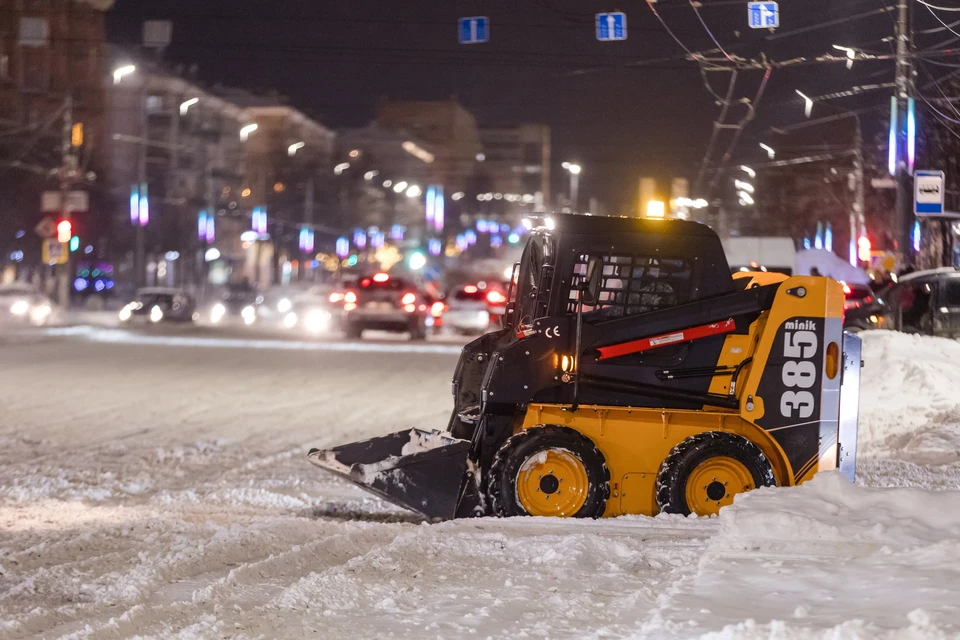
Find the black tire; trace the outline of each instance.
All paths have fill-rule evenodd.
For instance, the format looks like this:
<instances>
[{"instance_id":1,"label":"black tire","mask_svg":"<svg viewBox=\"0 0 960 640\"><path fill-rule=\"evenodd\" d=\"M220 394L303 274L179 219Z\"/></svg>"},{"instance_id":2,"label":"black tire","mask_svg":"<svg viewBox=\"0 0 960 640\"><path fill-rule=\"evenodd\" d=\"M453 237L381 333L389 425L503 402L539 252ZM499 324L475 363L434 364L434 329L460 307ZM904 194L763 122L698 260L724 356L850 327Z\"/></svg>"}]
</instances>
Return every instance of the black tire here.
<instances>
[{"instance_id":1,"label":"black tire","mask_svg":"<svg viewBox=\"0 0 960 640\"><path fill-rule=\"evenodd\" d=\"M689 437L677 445L663 461L659 470L656 483L656 497L658 506L661 512L689 515L692 510L688 504L686 495L687 483L696 468L702 463L712 458L721 457L731 458L744 466L752 478L754 487L776 486L776 481L771 464L757 445L741 436L725 432L706 432ZM729 492L724 488L720 488L724 493L717 500L721 500L731 493L735 495L740 491Z\"/></svg>"},{"instance_id":2,"label":"black tire","mask_svg":"<svg viewBox=\"0 0 960 640\"><path fill-rule=\"evenodd\" d=\"M361 339L363 330L362 326L358 324L357 323L345 323L345 327L344 329L346 337L352 339Z\"/></svg>"},{"instance_id":3,"label":"black tire","mask_svg":"<svg viewBox=\"0 0 960 640\"><path fill-rule=\"evenodd\" d=\"M610 492L610 475L604 457L591 440L575 430L563 426L545 425L524 430L509 438L497 452L488 476L487 493L492 511L497 516L521 516L530 515L520 503L517 488L517 479L523 465L534 456L551 449L565 450L577 458L585 470L587 477L587 488L585 502L572 517L583 518L598 518L603 515Z\"/></svg>"}]
</instances>

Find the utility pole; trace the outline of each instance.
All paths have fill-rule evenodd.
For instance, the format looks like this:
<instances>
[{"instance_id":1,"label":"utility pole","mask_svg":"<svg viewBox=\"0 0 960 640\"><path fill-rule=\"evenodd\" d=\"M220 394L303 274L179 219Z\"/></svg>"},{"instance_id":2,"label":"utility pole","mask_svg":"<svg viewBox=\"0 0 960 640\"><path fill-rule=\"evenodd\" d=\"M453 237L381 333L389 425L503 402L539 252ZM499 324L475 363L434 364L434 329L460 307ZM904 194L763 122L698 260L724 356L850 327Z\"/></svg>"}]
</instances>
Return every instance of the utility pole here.
<instances>
[{"instance_id":1,"label":"utility pole","mask_svg":"<svg viewBox=\"0 0 960 640\"><path fill-rule=\"evenodd\" d=\"M851 235L850 244L853 260L857 265L859 261L859 247L858 242L859 236L866 234L865 220L864 185L864 162L862 128L859 116L855 112L853 116L855 120L853 181L854 201L850 217L850 231Z\"/></svg>"},{"instance_id":2,"label":"utility pole","mask_svg":"<svg viewBox=\"0 0 960 640\"><path fill-rule=\"evenodd\" d=\"M147 172L147 147L149 143L149 135L147 105L146 100L146 79L144 79L138 94L138 102L140 121L140 138L138 158L138 192L141 199L146 198L149 206L149 200ZM145 227L140 221L135 224L135 257L134 261L135 277L135 284L139 287L143 287L146 283L145 238Z\"/></svg>"},{"instance_id":3,"label":"utility pole","mask_svg":"<svg viewBox=\"0 0 960 640\"><path fill-rule=\"evenodd\" d=\"M903 259L902 267L906 268L914 263L913 248L911 239L914 225L912 182L912 167L908 166L908 147L909 143L908 122L908 112L911 108L911 98L913 85L911 53L912 48L910 23L910 12L908 0L897 0L897 8L898 12L895 87L895 115L896 136L896 160L895 165L896 203L894 232L897 248Z\"/></svg>"},{"instance_id":4,"label":"utility pole","mask_svg":"<svg viewBox=\"0 0 960 640\"><path fill-rule=\"evenodd\" d=\"M304 224L307 229L313 230L314 214L314 179L312 174L307 180L305 197L304 202ZM308 258L313 259L305 252L301 250L301 256L298 262L298 281L302 281L306 272L306 263Z\"/></svg>"},{"instance_id":5,"label":"utility pole","mask_svg":"<svg viewBox=\"0 0 960 640\"><path fill-rule=\"evenodd\" d=\"M63 220L70 221L71 213L68 201L72 178L75 174L77 169L76 157L73 152L72 138L73 118L73 103L71 95L67 95L64 103L63 126L61 150L61 168L59 174L60 200ZM68 239L66 262L60 265L58 271L58 300L61 306L65 309L69 307L71 282L70 273L72 265Z\"/></svg>"}]
</instances>

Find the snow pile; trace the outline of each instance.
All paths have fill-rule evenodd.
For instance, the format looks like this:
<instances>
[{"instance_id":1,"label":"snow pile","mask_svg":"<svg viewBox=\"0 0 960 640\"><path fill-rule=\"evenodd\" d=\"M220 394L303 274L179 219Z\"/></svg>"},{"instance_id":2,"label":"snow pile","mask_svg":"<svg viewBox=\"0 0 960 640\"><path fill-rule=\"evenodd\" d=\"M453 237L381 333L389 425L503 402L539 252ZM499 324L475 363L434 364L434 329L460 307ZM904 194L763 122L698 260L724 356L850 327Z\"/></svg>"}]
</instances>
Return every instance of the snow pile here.
<instances>
[{"instance_id":1,"label":"snow pile","mask_svg":"<svg viewBox=\"0 0 960 640\"><path fill-rule=\"evenodd\" d=\"M960 345L958 341L881 331L862 333L865 366L862 371L859 437L860 455L889 457L929 464L941 464L960 460Z\"/></svg>"},{"instance_id":2,"label":"snow pile","mask_svg":"<svg viewBox=\"0 0 960 640\"><path fill-rule=\"evenodd\" d=\"M720 616L742 620L703 638L871 638L910 632L924 638L960 631L960 567L955 560L960 553L960 491L933 492L911 488L865 488L850 484L838 472L823 473L800 487L788 489L762 489L742 496L720 516L720 532L710 540L689 588L671 604L669 617L713 626Z\"/></svg>"}]
</instances>

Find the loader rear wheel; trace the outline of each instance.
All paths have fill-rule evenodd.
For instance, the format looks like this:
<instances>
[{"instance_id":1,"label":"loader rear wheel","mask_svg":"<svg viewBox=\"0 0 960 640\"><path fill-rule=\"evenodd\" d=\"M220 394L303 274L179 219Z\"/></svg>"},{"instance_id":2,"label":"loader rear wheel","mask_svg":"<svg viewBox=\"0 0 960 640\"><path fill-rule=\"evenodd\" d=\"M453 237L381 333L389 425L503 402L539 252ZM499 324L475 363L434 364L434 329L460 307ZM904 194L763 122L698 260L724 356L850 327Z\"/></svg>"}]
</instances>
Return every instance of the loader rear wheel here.
<instances>
[{"instance_id":1,"label":"loader rear wheel","mask_svg":"<svg viewBox=\"0 0 960 640\"><path fill-rule=\"evenodd\" d=\"M657 503L661 511L686 515L708 516L717 514L721 508L732 503L736 495L762 486L777 486L770 462L757 445L743 437L725 432L707 432L690 437L676 446L662 463L657 477L656 488Z\"/></svg>"},{"instance_id":2,"label":"loader rear wheel","mask_svg":"<svg viewBox=\"0 0 960 640\"><path fill-rule=\"evenodd\" d=\"M517 516L521 515L596 518L602 516L609 496L609 472L602 454L590 439L570 428L548 425L524 430L508 439L497 453L490 470L488 493L494 514L501 516Z\"/></svg>"}]
</instances>

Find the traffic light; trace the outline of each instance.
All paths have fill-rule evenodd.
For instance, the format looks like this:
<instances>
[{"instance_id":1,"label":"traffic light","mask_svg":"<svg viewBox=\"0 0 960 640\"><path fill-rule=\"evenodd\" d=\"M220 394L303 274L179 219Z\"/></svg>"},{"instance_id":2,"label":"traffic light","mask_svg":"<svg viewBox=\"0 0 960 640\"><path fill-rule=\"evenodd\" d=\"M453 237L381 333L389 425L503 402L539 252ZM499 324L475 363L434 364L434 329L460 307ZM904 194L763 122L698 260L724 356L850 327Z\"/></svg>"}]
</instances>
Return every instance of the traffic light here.
<instances>
[{"instance_id":1,"label":"traffic light","mask_svg":"<svg viewBox=\"0 0 960 640\"><path fill-rule=\"evenodd\" d=\"M70 239L69 248L70 252L76 252L79 248L80 243L80 239L78 236L74 236Z\"/></svg>"},{"instance_id":2,"label":"traffic light","mask_svg":"<svg viewBox=\"0 0 960 640\"><path fill-rule=\"evenodd\" d=\"M871 258L871 241L865 236L860 236L857 242L858 248L858 257L861 262L869 262Z\"/></svg>"},{"instance_id":3,"label":"traffic light","mask_svg":"<svg viewBox=\"0 0 960 640\"><path fill-rule=\"evenodd\" d=\"M79 147L83 145L84 135L84 128L82 123L76 123L72 125L71 136L71 142L73 147Z\"/></svg>"},{"instance_id":4,"label":"traffic light","mask_svg":"<svg viewBox=\"0 0 960 640\"><path fill-rule=\"evenodd\" d=\"M61 244L68 243L72 236L72 223L68 220L61 220L57 226L57 239Z\"/></svg>"}]
</instances>

